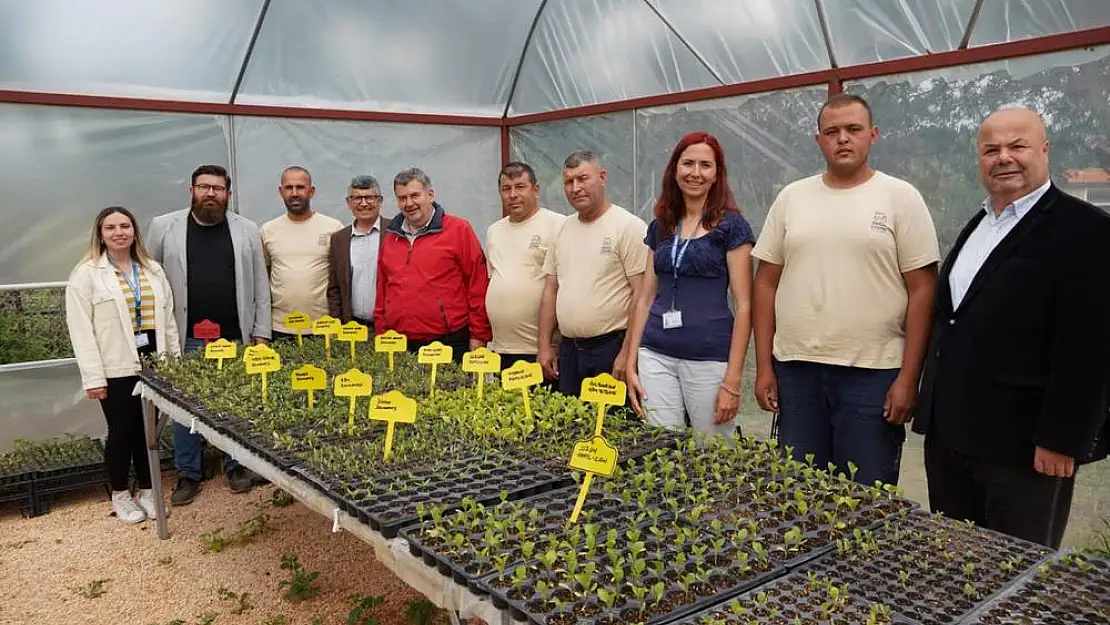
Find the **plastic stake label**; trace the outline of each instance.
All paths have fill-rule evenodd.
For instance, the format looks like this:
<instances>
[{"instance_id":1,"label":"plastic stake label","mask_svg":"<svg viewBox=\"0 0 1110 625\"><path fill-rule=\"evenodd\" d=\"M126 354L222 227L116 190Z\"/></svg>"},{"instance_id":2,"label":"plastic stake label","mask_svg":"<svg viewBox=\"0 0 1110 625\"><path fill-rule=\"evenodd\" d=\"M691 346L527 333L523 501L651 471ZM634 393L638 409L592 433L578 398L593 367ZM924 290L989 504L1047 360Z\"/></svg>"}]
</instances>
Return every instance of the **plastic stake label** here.
<instances>
[{"instance_id":1,"label":"plastic stake label","mask_svg":"<svg viewBox=\"0 0 1110 625\"><path fill-rule=\"evenodd\" d=\"M204 319L194 324L193 329L193 337L204 340L206 345L211 340L220 339L221 331L220 325L208 319Z\"/></svg>"},{"instance_id":2,"label":"plastic stake label","mask_svg":"<svg viewBox=\"0 0 1110 625\"><path fill-rule=\"evenodd\" d=\"M302 336L303 332L312 328L312 321L308 315L297 310L295 310L284 317L284 325L289 329L296 331L297 341L298 346L303 346L303 340Z\"/></svg>"},{"instance_id":3,"label":"plastic stake label","mask_svg":"<svg viewBox=\"0 0 1110 625\"><path fill-rule=\"evenodd\" d=\"M220 338L205 345L205 350L204 355L206 359L214 359L218 361L217 369L222 371L222 364L225 359L237 357L237 344L226 339Z\"/></svg>"},{"instance_id":4,"label":"plastic stake label","mask_svg":"<svg viewBox=\"0 0 1110 625\"><path fill-rule=\"evenodd\" d=\"M530 404L529 387L539 384L543 382L543 373L541 364L532 362L518 361L511 366L501 372L502 380L502 389L507 390L520 390L522 394L525 412L528 418L533 418Z\"/></svg>"},{"instance_id":5,"label":"plastic stake label","mask_svg":"<svg viewBox=\"0 0 1110 625\"><path fill-rule=\"evenodd\" d=\"M462 368L464 372L477 374L477 392L479 398L483 397L485 374L496 374L501 372L501 356L485 347L479 347L478 349L465 353L462 359Z\"/></svg>"},{"instance_id":6,"label":"plastic stake label","mask_svg":"<svg viewBox=\"0 0 1110 625\"><path fill-rule=\"evenodd\" d=\"M351 361L354 362L356 357L356 342L367 342L369 337L369 329L365 326L355 321L351 321L341 326L338 333L338 339L349 343Z\"/></svg>"},{"instance_id":7,"label":"plastic stake label","mask_svg":"<svg viewBox=\"0 0 1110 625\"><path fill-rule=\"evenodd\" d=\"M596 436L590 440L580 441L574 445L569 466L575 469L582 470L586 473L570 518L571 523L576 522L580 514L595 474L599 475L610 476L615 469L618 455L617 449L613 447L601 436Z\"/></svg>"},{"instance_id":8,"label":"plastic stake label","mask_svg":"<svg viewBox=\"0 0 1110 625\"><path fill-rule=\"evenodd\" d=\"M333 521L332 532L336 533L340 531L340 509L336 507L333 511Z\"/></svg>"},{"instance_id":9,"label":"plastic stake label","mask_svg":"<svg viewBox=\"0 0 1110 625\"><path fill-rule=\"evenodd\" d=\"M607 406L623 406L627 400L627 388L625 383L618 380L608 373L603 373L597 376L584 379L581 384L580 399L585 402L597 404L597 418L595 428L595 437L601 436L604 416Z\"/></svg>"},{"instance_id":10,"label":"plastic stake label","mask_svg":"<svg viewBox=\"0 0 1110 625\"><path fill-rule=\"evenodd\" d=\"M368 396L372 395L372 377L356 368L352 368L336 377L334 383L334 394L339 397L349 397L349 428L354 429L357 397Z\"/></svg>"},{"instance_id":11,"label":"plastic stake label","mask_svg":"<svg viewBox=\"0 0 1110 625\"><path fill-rule=\"evenodd\" d=\"M434 341L428 345L419 348L418 353L418 362L421 364L431 364L429 384L429 396L434 395L437 372L438 365L452 363L453 353L453 348L438 341Z\"/></svg>"},{"instance_id":12,"label":"plastic stake label","mask_svg":"<svg viewBox=\"0 0 1110 625\"><path fill-rule=\"evenodd\" d=\"M262 383L261 388L262 400L265 405L268 401L267 373L279 371L281 367L280 355L266 344L251 345L244 349L244 363L247 374L261 374Z\"/></svg>"},{"instance_id":13,"label":"plastic stake label","mask_svg":"<svg viewBox=\"0 0 1110 625\"><path fill-rule=\"evenodd\" d=\"M291 389L301 391L307 391L308 407L311 410L314 406L314 392L317 390L323 390L327 388L327 375L326 371L313 365L305 365L292 371L291 376Z\"/></svg>"},{"instance_id":14,"label":"plastic stake label","mask_svg":"<svg viewBox=\"0 0 1110 625\"><path fill-rule=\"evenodd\" d=\"M375 335L375 351L379 353L387 353L388 359L389 369L394 371L394 354L398 352L403 352L407 350L407 337L393 330L389 330L381 334Z\"/></svg>"},{"instance_id":15,"label":"plastic stake label","mask_svg":"<svg viewBox=\"0 0 1110 625\"><path fill-rule=\"evenodd\" d=\"M326 359L330 361L331 355L330 348L332 336L338 333L341 326L340 320L330 316L325 315L316 319L312 324L312 331L314 335L324 336L325 340L325 347Z\"/></svg>"},{"instance_id":16,"label":"plastic stake label","mask_svg":"<svg viewBox=\"0 0 1110 625\"><path fill-rule=\"evenodd\" d=\"M388 461L392 454L395 423L415 423L417 414L417 404L415 400L407 397L398 391L394 390L371 398L369 419L387 421L387 429L383 460Z\"/></svg>"}]
</instances>

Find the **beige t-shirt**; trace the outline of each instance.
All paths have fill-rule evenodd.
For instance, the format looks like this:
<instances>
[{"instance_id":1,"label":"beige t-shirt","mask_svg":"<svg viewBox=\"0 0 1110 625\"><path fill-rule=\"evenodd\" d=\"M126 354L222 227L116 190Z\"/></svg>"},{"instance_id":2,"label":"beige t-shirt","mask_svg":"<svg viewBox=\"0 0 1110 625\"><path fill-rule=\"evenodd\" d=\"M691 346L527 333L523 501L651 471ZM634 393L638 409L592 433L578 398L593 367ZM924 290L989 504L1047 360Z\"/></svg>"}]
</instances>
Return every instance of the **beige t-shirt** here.
<instances>
[{"instance_id":1,"label":"beige t-shirt","mask_svg":"<svg viewBox=\"0 0 1110 625\"><path fill-rule=\"evenodd\" d=\"M486 298L486 310L492 327L493 339L489 348L502 354L537 354L537 346L539 309L545 278L543 267L556 235L567 217L541 207L536 213L523 222L515 223L506 217L490 225L486 234L486 250L489 281Z\"/></svg>"},{"instance_id":2,"label":"beige t-shirt","mask_svg":"<svg viewBox=\"0 0 1110 625\"><path fill-rule=\"evenodd\" d=\"M558 326L563 337L588 338L627 328L632 289L628 278L644 274L648 249L644 241L648 227L643 220L617 205L611 206L598 220L585 224L575 216L568 217L557 235L553 254L548 254L544 266L544 274L556 276L558 281L556 312Z\"/></svg>"},{"instance_id":3,"label":"beige t-shirt","mask_svg":"<svg viewBox=\"0 0 1110 625\"><path fill-rule=\"evenodd\" d=\"M908 298L902 274L939 261L939 248L934 224L922 196L910 183L876 171L870 180L849 190L828 187L820 174L794 182L782 190L772 206L752 255L760 260L783 266L775 302L776 326L772 352L778 360L800 360L827 364L879 369L901 367L905 341L905 321Z\"/></svg>"},{"instance_id":4,"label":"beige t-shirt","mask_svg":"<svg viewBox=\"0 0 1110 625\"><path fill-rule=\"evenodd\" d=\"M275 331L287 333L295 332L284 325L284 317L296 309L315 319L328 313L326 290L328 280L330 235L344 226L341 222L329 216L315 212L307 221L294 222L285 214L263 224L261 228L261 236L266 264L269 269L272 304L272 324Z\"/></svg>"}]
</instances>

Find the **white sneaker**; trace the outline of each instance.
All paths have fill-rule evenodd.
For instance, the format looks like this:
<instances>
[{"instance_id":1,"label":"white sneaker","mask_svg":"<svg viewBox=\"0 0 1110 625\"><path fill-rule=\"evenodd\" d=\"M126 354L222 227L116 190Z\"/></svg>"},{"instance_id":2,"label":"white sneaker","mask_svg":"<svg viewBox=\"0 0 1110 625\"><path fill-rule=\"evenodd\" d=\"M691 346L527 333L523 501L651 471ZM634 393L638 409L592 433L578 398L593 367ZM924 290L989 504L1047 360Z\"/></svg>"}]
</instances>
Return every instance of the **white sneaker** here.
<instances>
[{"instance_id":1,"label":"white sneaker","mask_svg":"<svg viewBox=\"0 0 1110 625\"><path fill-rule=\"evenodd\" d=\"M142 508L137 506L128 491L114 491L112 494L112 507L118 519L122 522L128 524L133 524L141 522L146 519L146 515Z\"/></svg>"},{"instance_id":2,"label":"white sneaker","mask_svg":"<svg viewBox=\"0 0 1110 625\"><path fill-rule=\"evenodd\" d=\"M158 513L158 507L154 498L154 494L153 489L137 489L138 496L133 500L142 510L145 514L147 519L156 520ZM169 517L168 509L166 517Z\"/></svg>"}]
</instances>

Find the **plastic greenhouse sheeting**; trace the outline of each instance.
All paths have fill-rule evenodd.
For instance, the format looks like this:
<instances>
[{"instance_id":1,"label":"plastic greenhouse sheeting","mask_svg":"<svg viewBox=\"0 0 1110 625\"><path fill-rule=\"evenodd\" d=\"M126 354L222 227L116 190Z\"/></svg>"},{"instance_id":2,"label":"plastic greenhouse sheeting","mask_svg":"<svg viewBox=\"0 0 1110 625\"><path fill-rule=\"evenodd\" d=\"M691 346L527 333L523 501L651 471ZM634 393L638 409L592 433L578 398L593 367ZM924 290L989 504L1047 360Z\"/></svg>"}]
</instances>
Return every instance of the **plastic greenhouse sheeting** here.
<instances>
[{"instance_id":1,"label":"plastic greenhouse sheeting","mask_svg":"<svg viewBox=\"0 0 1110 625\"><path fill-rule=\"evenodd\" d=\"M977 0L486 0L479 2L356 0L160 0L8 0L0 30L0 89L307 107L489 116L531 113L814 71L879 61L954 50L965 37ZM984 0L968 40L971 47L1110 25L1107 0ZM256 44L248 54L251 38L260 23ZM245 67L240 91L235 93L236 79Z\"/></svg>"}]
</instances>

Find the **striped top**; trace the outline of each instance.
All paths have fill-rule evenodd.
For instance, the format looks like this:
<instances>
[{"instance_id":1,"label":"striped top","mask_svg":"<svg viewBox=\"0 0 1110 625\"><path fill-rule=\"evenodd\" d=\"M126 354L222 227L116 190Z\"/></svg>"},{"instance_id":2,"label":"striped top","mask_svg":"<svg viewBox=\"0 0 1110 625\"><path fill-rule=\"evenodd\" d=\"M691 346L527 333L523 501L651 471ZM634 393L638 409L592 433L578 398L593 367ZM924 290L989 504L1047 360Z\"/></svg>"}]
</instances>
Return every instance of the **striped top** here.
<instances>
[{"instance_id":1,"label":"striped top","mask_svg":"<svg viewBox=\"0 0 1110 625\"><path fill-rule=\"evenodd\" d=\"M126 306L131 315L132 326L135 332L150 330L155 330L154 315L155 302L153 290L145 272L140 265L139 277L141 297L140 314L140 319L136 319L134 295L132 289L127 280L117 268L116 275L125 298Z\"/></svg>"}]
</instances>

